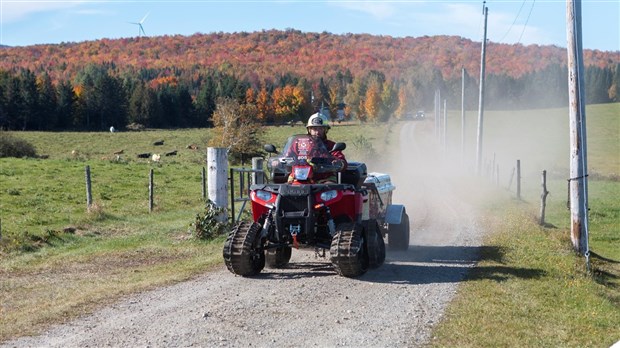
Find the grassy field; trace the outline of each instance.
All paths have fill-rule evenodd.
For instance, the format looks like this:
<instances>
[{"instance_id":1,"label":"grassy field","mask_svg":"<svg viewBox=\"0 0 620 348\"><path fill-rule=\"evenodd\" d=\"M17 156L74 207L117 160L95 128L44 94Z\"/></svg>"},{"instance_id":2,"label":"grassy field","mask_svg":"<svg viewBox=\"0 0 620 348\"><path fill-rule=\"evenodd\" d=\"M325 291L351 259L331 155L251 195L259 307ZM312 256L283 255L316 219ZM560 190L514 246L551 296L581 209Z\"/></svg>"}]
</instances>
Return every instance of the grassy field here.
<instances>
[{"instance_id":1,"label":"grassy field","mask_svg":"<svg viewBox=\"0 0 620 348\"><path fill-rule=\"evenodd\" d=\"M0 244L0 342L14 336L32 334L53 323L63 322L113 301L126 294L188 279L221 263L221 237L209 242L190 238L189 225L204 206L201 196L201 171L205 161L205 142L209 135L208 129L128 133L15 133L19 137L32 142L46 159L0 159L0 217L2 225ZM569 238L569 216L566 208L568 161L568 118L566 109L512 112L487 112L485 122L485 163L495 162L500 168L498 195L500 200L484 206L483 220L485 229L491 231L486 242L495 253L482 256L482 261L463 285L457 299L434 334L433 346L608 346L620 337L617 324L620 320L620 268L617 263L593 257L593 273L587 274L583 259L572 252ZM590 239L592 251L608 260L620 260L620 183L617 179L620 168L620 104L588 106L588 144L590 179ZM347 142L347 159L364 161L398 146L398 125L358 125L347 124L332 128L331 138ZM540 171L549 170L547 222L556 228L542 228L535 223L540 192ZM302 126L268 128L264 141L281 146L290 134L305 131ZM521 159L523 174L522 201L514 200L515 183L508 187L510 173L516 159ZM449 134L458 134L449 139L449 150L460 153L460 113L449 113ZM83 169L87 164L91 168L94 208L87 212ZM163 157L160 164L135 157L139 152L163 153L178 150L178 156ZM155 210L148 212L148 175L154 169ZM468 115L467 139L475 138L475 115ZM476 145L469 139L466 143L466 155L470 160ZM165 140L165 146L154 147L155 140ZM190 144L198 144L198 150L187 149ZM113 153L121 150L119 159Z\"/></svg>"},{"instance_id":2,"label":"grassy field","mask_svg":"<svg viewBox=\"0 0 620 348\"><path fill-rule=\"evenodd\" d=\"M206 159L205 141L209 136L209 129L107 133L60 133L22 132L13 134L34 144L39 155L44 155L47 159L0 158L0 217L2 225L0 244L0 341L16 336L35 333L49 324L61 322L111 302L123 295L190 278L221 263L222 237L209 242L194 239L189 231L196 214L203 211L201 175ZM376 151L385 150L392 126L358 125L342 125L332 129L333 138L348 142L348 158L363 158ZM264 141L282 146L289 135L306 131L303 126L267 128ZM92 180L93 208L86 210L85 168L88 164ZM138 153L164 153L178 150L177 156L165 157L158 163L136 157ZM154 172L154 210L149 214L148 199L149 172L152 168ZM152 145L157 140L164 140L164 146ZM187 149L190 144L198 145L198 150ZM113 153L123 150L119 158Z\"/></svg>"},{"instance_id":3,"label":"grassy field","mask_svg":"<svg viewBox=\"0 0 620 348\"><path fill-rule=\"evenodd\" d=\"M491 231L485 242L486 247L481 261L462 286L456 299L449 308L445 319L434 332L433 346L485 347L510 346L541 347L608 347L620 339L620 208L620 104L588 106L587 123L589 174L589 236L592 272L588 273L585 259L573 252L570 237L570 215L567 209L568 145L568 111L564 109L523 111L518 113L488 112L485 125L488 135L486 142L493 151L497 162L509 167L517 159L521 159L523 174L522 200L515 200L515 184L505 193L511 198L500 204L486 207L483 213L486 229ZM546 228L538 225L542 170L549 171ZM510 170L500 170L500 188L506 189ZM451 117L452 129L460 127L460 114Z\"/></svg>"}]
</instances>

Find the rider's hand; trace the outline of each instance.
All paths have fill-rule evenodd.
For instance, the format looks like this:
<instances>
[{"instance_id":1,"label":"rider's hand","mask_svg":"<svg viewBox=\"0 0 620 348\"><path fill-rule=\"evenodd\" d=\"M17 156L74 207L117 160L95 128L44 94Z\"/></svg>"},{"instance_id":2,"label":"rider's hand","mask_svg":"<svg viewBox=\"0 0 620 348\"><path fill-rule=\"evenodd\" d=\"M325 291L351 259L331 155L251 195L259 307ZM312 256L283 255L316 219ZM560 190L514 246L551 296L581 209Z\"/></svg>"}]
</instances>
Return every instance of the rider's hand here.
<instances>
[{"instance_id":1,"label":"rider's hand","mask_svg":"<svg viewBox=\"0 0 620 348\"><path fill-rule=\"evenodd\" d=\"M337 171L341 171L345 169L344 167L345 167L344 161L343 161L339 159L334 159L331 164L338 167Z\"/></svg>"}]
</instances>

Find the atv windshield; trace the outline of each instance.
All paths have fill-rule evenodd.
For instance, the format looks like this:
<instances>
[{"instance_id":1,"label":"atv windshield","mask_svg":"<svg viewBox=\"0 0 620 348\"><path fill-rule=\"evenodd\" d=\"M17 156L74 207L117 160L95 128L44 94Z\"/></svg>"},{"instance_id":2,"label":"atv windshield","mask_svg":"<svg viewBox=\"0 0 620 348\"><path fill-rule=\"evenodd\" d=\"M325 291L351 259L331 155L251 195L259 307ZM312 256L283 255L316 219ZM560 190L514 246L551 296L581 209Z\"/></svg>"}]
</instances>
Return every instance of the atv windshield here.
<instances>
[{"instance_id":1,"label":"atv windshield","mask_svg":"<svg viewBox=\"0 0 620 348\"><path fill-rule=\"evenodd\" d=\"M277 166L289 172L292 166L301 165L312 165L315 172L320 173L336 172L343 168L343 161L333 156L322 141L305 134L291 136L288 140L281 154L275 158L277 162L272 162L272 167Z\"/></svg>"}]
</instances>

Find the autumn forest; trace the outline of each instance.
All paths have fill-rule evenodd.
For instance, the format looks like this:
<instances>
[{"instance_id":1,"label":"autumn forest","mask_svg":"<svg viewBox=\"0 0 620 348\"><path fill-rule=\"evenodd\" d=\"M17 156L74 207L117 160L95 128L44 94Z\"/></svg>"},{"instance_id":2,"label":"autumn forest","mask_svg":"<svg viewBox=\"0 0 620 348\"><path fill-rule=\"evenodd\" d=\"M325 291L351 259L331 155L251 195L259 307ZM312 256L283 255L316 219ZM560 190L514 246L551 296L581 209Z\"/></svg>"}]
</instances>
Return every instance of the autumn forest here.
<instances>
[{"instance_id":1,"label":"autumn forest","mask_svg":"<svg viewBox=\"0 0 620 348\"><path fill-rule=\"evenodd\" d=\"M460 109L463 68L465 72L465 104L467 109L477 110L480 62L480 43L454 36L414 37L399 38L358 34L307 33L296 30L198 34L190 36L163 36L15 47L0 47L0 129L17 130L106 130L113 126L118 129L137 127L160 128L213 127L213 115L218 107L232 100L241 105L251 105L254 119L262 124L282 123L305 119L321 106L330 109L332 115L343 109L346 118L364 122L381 122L401 117L420 109L432 110L437 88L450 109ZM490 44L487 48L485 107L493 109L518 109L556 107L568 104L566 49L554 46ZM620 52L584 50L586 98L587 103L620 102Z\"/></svg>"}]
</instances>

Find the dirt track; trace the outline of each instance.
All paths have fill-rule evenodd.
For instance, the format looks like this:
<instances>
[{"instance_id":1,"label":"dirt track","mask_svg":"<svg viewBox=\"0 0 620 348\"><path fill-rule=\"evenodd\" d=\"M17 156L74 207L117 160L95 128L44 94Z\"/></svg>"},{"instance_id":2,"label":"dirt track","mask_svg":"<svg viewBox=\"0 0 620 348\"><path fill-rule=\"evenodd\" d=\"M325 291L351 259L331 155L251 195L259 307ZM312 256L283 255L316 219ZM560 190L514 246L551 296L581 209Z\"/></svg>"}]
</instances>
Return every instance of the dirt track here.
<instances>
[{"instance_id":1,"label":"dirt track","mask_svg":"<svg viewBox=\"0 0 620 348\"><path fill-rule=\"evenodd\" d=\"M293 252L291 268L281 270L266 269L256 278L244 278L232 275L224 267L190 281L133 296L91 315L51 329L41 336L7 342L2 347L50 346L55 347L123 347L228 346L232 347L265 346L303 347L310 346L352 346L356 347L419 346L429 342L432 326L440 320L446 306L457 290L457 286L476 258L480 232L476 227L472 208L456 195L455 184L436 161L437 156L418 143L414 136L420 123L409 122L403 126L399 141L408 148L396 156L414 165L402 167L392 175L397 187L393 202L405 204L411 219L411 246L407 252L388 252L385 264L356 279L343 278L336 275L327 259L316 258L313 252Z\"/></svg>"}]
</instances>

